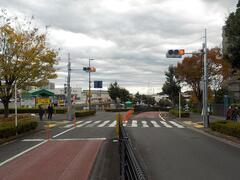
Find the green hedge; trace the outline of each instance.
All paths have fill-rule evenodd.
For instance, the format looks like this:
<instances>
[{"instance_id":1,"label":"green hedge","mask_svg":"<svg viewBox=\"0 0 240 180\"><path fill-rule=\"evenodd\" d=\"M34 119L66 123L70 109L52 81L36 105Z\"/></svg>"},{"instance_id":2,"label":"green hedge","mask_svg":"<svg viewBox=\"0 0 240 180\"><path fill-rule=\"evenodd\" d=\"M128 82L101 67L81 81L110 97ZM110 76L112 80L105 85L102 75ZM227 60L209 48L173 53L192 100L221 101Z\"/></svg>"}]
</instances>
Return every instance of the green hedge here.
<instances>
[{"instance_id":1,"label":"green hedge","mask_svg":"<svg viewBox=\"0 0 240 180\"><path fill-rule=\"evenodd\" d=\"M168 112L170 112L170 114L175 115L173 116L179 117L179 110L177 109L172 109ZM181 111L181 117L183 118L190 117L190 113L189 112Z\"/></svg>"},{"instance_id":2,"label":"green hedge","mask_svg":"<svg viewBox=\"0 0 240 180\"><path fill-rule=\"evenodd\" d=\"M106 112L126 112L132 109L105 109Z\"/></svg>"},{"instance_id":3,"label":"green hedge","mask_svg":"<svg viewBox=\"0 0 240 180\"><path fill-rule=\"evenodd\" d=\"M37 108L18 108L17 110L19 114L27 113L31 113L35 114L39 112L39 109ZM65 108L61 109L54 109L54 112L57 114L65 114L67 111L67 109ZM13 114L15 113L15 109L9 109L9 114ZM0 109L0 114L4 114L4 109ZM47 112L48 112L47 108L46 111Z\"/></svg>"},{"instance_id":4,"label":"green hedge","mask_svg":"<svg viewBox=\"0 0 240 180\"><path fill-rule=\"evenodd\" d=\"M32 130L34 130L38 125L38 123L36 119L32 117L22 117L24 118L19 118L18 123L18 125L19 126L15 127L15 121L13 120L2 120L0 123L0 139L5 139L16 135L16 131L19 134Z\"/></svg>"},{"instance_id":5,"label":"green hedge","mask_svg":"<svg viewBox=\"0 0 240 180\"><path fill-rule=\"evenodd\" d=\"M228 135L240 138L240 124L239 122L235 122L223 120L221 121L211 122L210 124L210 128L214 131L215 131Z\"/></svg>"},{"instance_id":6,"label":"green hedge","mask_svg":"<svg viewBox=\"0 0 240 180\"><path fill-rule=\"evenodd\" d=\"M95 115L96 111L94 110L81 110L83 111L79 111L75 112L75 116L78 117L82 117L86 116Z\"/></svg>"}]
</instances>

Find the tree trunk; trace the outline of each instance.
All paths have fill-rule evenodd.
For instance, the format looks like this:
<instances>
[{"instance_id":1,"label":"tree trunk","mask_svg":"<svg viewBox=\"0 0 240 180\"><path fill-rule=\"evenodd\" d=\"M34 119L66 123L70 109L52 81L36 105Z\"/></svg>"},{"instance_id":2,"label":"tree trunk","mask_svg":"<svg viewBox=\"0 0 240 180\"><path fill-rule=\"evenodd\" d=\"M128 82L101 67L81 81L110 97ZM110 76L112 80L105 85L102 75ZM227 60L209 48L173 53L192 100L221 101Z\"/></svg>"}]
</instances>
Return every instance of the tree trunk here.
<instances>
[{"instance_id":1,"label":"tree trunk","mask_svg":"<svg viewBox=\"0 0 240 180\"><path fill-rule=\"evenodd\" d=\"M4 117L7 118L9 114L9 102L5 102L3 103L4 107Z\"/></svg>"}]
</instances>

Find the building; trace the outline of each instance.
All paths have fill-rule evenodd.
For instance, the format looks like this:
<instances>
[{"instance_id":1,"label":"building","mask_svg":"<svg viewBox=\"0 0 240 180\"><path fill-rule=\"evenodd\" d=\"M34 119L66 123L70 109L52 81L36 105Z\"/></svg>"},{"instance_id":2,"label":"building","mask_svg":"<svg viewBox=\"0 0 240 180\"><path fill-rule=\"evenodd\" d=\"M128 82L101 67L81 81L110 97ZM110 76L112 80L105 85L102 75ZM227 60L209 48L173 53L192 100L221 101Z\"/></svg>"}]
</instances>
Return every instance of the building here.
<instances>
[{"instance_id":1,"label":"building","mask_svg":"<svg viewBox=\"0 0 240 180\"><path fill-rule=\"evenodd\" d=\"M92 103L98 103L100 102L105 103L111 101L111 99L107 90L91 90L92 97L91 99ZM87 98L88 90L83 90L82 95L81 103L82 101L82 103L86 103L87 102Z\"/></svg>"}]
</instances>

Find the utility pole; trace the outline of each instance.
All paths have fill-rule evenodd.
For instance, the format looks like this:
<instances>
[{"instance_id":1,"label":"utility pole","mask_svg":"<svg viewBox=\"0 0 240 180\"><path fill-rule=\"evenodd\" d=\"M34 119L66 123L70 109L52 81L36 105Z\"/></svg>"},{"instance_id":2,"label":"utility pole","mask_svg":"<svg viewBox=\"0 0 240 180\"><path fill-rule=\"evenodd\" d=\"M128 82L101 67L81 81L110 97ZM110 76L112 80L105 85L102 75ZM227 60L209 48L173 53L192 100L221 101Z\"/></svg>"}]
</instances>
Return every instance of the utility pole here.
<instances>
[{"instance_id":1,"label":"utility pole","mask_svg":"<svg viewBox=\"0 0 240 180\"><path fill-rule=\"evenodd\" d=\"M207 54L208 54L207 49L207 31L205 28L205 32L204 39L205 39L203 52L204 54L204 80L203 78L204 82L203 95L203 120L204 128L208 128L209 127L208 116L208 74L207 69L208 65Z\"/></svg>"},{"instance_id":2,"label":"utility pole","mask_svg":"<svg viewBox=\"0 0 240 180\"><path fill-rule=\"evenodd\" d=\"M15 127L19 126L18 125L17 111L17 82L15 82Z\"/></svg>"},{"instance_id":3,"label":"utility pole","mask_svg":"<svg viewBox=\"0 0 240 180\"><path fill-rule=\"evenodd\" d=\"M90 111L91 107L91 95L92 97L91 90L91 72L90 68L91 70L91 65L90 61L95 59L90 59L89 57L89 85L88 98L88 106L89 104L88 108Z\"/></svg>"},{"instance_id":4,"label":"utility pole","mask_svg":"<svg viewBox=\"0 0 240 180\"><path fill-rule=\"evenodd\" d=\"M68 70L67 85L67 101L68 109L67 118L69 121L72 120L72 111L71 96L71 90L70 83L71 69L70 54L69 52L68 55Z\"/></svg>"},{"instance_id":5,"label":"utility pole","mask_svg":"<svg viewBox=\"0 0 240 180\"><path fill-rule=\"evenodd\" d=\"M179 92L179 119L181 119L181 92Z\"/></svg>"}]
</instances>

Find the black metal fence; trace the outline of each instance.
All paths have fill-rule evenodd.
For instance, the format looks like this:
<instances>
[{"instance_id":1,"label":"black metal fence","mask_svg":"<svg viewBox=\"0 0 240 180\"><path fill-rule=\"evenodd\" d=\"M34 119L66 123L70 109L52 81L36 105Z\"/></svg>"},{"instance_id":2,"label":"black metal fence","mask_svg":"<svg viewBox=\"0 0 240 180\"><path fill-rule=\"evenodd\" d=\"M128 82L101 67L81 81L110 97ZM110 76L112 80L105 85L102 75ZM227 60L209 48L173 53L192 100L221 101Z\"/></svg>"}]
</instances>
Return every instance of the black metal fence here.
<instances>
[{"instance_id":1,"label":"black metal fence","mask_svg":"<svg viewBox=\"0 0 240 180\"><path fill-rule=\"evenodd\" d=\"M134 152L133 148L129 140L125 129L122 125L121 121L120 120L118 124L119 130L119 139L120 161L121 164L120 167L121 180L147 180L147 179Z\"/></svg>"}]
</instances>

